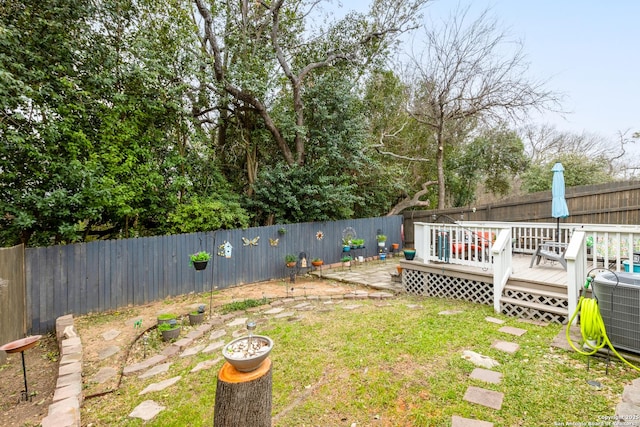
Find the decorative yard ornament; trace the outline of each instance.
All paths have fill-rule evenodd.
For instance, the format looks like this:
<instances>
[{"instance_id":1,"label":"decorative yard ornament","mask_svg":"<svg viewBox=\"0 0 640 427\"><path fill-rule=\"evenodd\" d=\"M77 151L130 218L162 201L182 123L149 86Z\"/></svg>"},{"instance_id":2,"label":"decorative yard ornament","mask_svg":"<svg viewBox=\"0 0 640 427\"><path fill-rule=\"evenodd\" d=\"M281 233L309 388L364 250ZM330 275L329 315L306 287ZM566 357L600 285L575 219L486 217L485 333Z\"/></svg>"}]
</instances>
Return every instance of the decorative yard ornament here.
<instances>
[{"instance_id":1,"label":"decorative yard ornament","mask_svg":"<svg viewBox=\"0 0 640 427\"><path fill-rule=\"evenodd\" d=\"M260 238L259 236L256 237L252 239L249 239L245 237L242 237L243 245L244 246L257 246Z\"/></svg>"},{"instance_id":2,"label":"decorative yard ornament","mask_svg":"<svg viewBox=\"0 0 640 427\"><path fill-rule=\"evenodd\" d=\"M279 238L274 238L276 239L269 238L270 246L274 247L278 246L279 242Z\"/></svg>"},{"instance_id":3,"label":"decorative yard ornament","mask_svg":"<svg viewBox=\"0 0 640 427\"><path fill-rule=\"evenodd\" d=\"M224 243L223 243L218 246L218 250L217 255L222 257L222 256L226 258L231 258L232 251L233 247L232 246L228 241L224 241Z\"/></svg>"}]
</instances>

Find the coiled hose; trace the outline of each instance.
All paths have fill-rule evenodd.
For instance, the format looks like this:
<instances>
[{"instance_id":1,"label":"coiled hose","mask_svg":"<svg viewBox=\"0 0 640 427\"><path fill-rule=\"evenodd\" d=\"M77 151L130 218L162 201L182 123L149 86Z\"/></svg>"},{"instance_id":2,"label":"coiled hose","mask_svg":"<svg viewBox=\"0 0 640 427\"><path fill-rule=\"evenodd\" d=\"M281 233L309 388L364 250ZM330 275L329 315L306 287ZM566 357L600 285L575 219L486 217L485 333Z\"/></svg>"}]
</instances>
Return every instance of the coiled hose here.
<instances>
[{"instance_id":1,"label":"coiled hose","mask_svg":"<svg viewBox=\"0 0 640 427\"><path fill-rule=\"evenodd\" d=\"M611 350L623 363L640 372L640 368L632 364L622 357L615 349L607 336L604 322L599 309L597 299L593 298L586 298L585 294L594 278L588 273L583 291L578 303L575 311L567 324L566 331L566 337L569 344L575 351L583 355L589 356L594 354L607 345ZM580 320L580 328L581 334L584 344L591 351L583 351L575 346L570 337L570 328L579 313L581 313Z\"/></svg>"}]
</instances>

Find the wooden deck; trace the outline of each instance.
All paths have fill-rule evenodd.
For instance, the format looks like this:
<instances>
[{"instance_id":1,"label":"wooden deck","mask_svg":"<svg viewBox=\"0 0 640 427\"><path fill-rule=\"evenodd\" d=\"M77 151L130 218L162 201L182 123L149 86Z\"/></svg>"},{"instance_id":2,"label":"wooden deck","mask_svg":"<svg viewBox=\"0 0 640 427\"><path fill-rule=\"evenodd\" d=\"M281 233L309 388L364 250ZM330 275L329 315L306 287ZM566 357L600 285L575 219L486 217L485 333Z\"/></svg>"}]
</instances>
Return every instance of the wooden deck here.
<instances>
[{"instance_id":1,"label":"wooden deck","mask_svg":"<svg viewBox=\"0 0 640 427\"><path fill-rule=\"evenodd\" d=\"M560 263L547 260L541 260L539 265L534 264L530 269L532 255L528 254L514 254L512 257L512 266L513 272L511 278L513 280L518 280L526 282L538 283L540 282L562 286L567 286L567 272Z\"/></svg>"},{"instance_id":2,"label":"wooden deck","mask_svg":"<svg viewBox=\"0 0 640 427\"><path fill-rule=\"evenodd\" d=\"M546 260L542 260L539 265L529 266L531 262L532 254L514 254L512 257L512 271L511 280L533 283L544 283L553 285L567 287L567 273L559 263ZM476 278L483 281L493 281L493 271L477 267L448 263L431 262L427 264L411 261L411 265L420 270L438 270L446 274L450 274L456 276L464 276L471 279ZM408 264L406 268L412 268Z\"/></svg>"}]
</instances>

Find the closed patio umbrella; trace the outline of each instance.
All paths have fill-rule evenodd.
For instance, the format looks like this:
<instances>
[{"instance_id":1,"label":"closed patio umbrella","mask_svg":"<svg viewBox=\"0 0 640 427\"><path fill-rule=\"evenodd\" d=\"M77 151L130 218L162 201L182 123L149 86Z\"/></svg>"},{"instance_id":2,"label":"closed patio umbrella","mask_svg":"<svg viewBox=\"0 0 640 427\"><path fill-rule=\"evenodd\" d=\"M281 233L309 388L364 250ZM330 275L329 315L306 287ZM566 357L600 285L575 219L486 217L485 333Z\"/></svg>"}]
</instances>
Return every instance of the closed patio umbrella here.
<instances>
[{"instance_id":1,"label":"closed patio umbrella","mask_svg":"<svg viewBox=\"0 0 640 427\"><path fill-rule=\"evenodd\" d=\"M557 219L557 241L560 242L560 229L559 224L560 218L565 218L569 216L569 213L565 198L565 185L563 173L564 169L561 163L556 163L552 169L553 173L552 190L552 216Z\"/></svg>"}]
</instances>

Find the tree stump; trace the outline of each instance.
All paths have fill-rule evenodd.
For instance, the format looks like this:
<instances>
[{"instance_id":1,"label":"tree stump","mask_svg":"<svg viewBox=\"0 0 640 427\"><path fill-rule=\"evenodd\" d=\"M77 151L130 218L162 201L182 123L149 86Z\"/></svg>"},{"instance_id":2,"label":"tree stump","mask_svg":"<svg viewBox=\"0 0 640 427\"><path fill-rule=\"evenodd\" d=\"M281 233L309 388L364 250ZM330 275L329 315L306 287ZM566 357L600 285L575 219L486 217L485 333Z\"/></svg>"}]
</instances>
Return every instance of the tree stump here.
<instances>
[{"instance_id":1,"label":"tree stump","mask_svg":"<svg viewBox=\"0 0 640 427\"><path fill-rule=\"evenodd\" d=\"M250 372L240 372L227 362L222 367L219 372L216 390L214 413L214 427L271 427L272 385L271 362L270 358L266 358L262 364L255 370Z\"/></svg>"}]
</instances>

